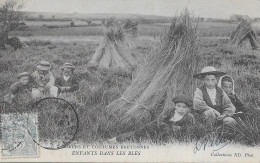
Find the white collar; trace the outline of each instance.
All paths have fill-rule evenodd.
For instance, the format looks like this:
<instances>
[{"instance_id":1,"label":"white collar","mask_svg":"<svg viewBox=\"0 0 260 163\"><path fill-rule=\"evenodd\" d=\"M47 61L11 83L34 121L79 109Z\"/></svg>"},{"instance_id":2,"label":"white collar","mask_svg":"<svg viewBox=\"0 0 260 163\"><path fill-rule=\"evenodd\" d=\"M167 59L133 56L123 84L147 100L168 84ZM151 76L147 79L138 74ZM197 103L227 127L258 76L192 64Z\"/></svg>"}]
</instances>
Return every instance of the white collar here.
<instances>
[{"instance_id":1,"label":"white collar","mask_svg":"<svg viewBox=\"0 0 260 163\"><path fill-rule=\"evenodd\" d=\"M170 119L170 121L175 122L176 122L182 119L184 115L182 115L178 114L175 110L174 116Z\"/></svg>"},{"instance_id":2,"label":"white collar","mask_svg":"<svg viewBox=\"0 0 260 163\"><path fill-rule=\"evenodd\" d=\"M71 77L70 76L66 77L68 76L63 75L64 80L67 81L69 81L67 80Z\"/></svg>"},{"instance_id":3,"label":"white collar","mask_svg":"<svg viewBox=\"0 0 260 163\"><path fill-rule=\"evenodd\" d=\"M207 91L214 92L212 91L216 91L216 88L210 89L206 87Z\"/></svg>"}]
</instances>

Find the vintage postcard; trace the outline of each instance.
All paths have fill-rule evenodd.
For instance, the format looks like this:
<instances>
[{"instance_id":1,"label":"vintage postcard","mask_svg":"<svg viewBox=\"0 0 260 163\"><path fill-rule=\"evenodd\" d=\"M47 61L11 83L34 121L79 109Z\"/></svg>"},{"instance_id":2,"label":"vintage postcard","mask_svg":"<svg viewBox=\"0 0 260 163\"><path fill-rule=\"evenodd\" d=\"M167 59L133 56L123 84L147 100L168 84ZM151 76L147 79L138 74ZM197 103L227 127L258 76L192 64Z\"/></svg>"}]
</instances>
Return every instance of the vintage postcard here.
<instances>
[{"instance_id":1,"label":"vintage postcard","mask_svg":"<svg viewBox=\"0 0 260 163\"><path fill-rule=\"evenodd\" d=\"M0 0L0 147L1 151L0 162L201 162L260 162L260 19L260 0L83 0Z\"/></svg>"}]
</instances>

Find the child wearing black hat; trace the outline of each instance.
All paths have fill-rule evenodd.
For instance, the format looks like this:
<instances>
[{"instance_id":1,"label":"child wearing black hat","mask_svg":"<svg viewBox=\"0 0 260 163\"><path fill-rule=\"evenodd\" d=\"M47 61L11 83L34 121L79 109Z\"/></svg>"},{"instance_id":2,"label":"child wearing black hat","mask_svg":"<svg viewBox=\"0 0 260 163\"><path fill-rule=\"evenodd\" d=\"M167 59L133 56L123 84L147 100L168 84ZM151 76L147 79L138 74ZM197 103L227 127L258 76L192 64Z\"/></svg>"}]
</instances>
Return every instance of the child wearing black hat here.
<instances>
[{"instance_id":1,"label":"child wearing black hat","mask_svg":"<svg viewBox=\"0 0 260 163\"><path fill-rule=\"evenodd\" d=\"M78 79L73 73L75 69L75 67L70 63L65 63L61 69L62 71L62 75L58 77L57 78L55 81L55 86L58 87L58 94L63 93L74 92L78 90L79 88L79 83Z\"/></svg>"},{"instance_id":2,"label":"child wearing black hat","mask_svg":"<svg viewBox=\"0 0 260 163\"><path fill-rule=\"evenodd\" d=\"M14 102L18 103L25 102L24 100L26 97L30 97L26 100L30 100L31 98L32 84L31 77L30 73L26 72L22 72L24 73L20 73L17 77L18 81L12 84L9 89L9 93L7 93L4 97L4 101L10 104L14 103Z\"/></svg>"},{"instance_id":3,"label":"child wearing black hat","mask_svg":"<svg viewBox=\"0 0 260 163\"><path fill-rule=\"evenodd\" d=\"M196 123L195 122L194 116L190 113L190 109L192 108L192 100L186 96L184 95L181 95L177 96L171 100L175 103L175 107L174 107L163 112L159 119L159 125L168 131L178 130L182 128L184 128L188 126L191 126Z\"/></svg>"},{"instance_id":4,"label":"child wearing black hat","mask_svg":"<svg viewBox=\"0 0 260 163\"><path fill-rule=\"evenodd\" d=\"M159 133L164 135L173 132L189 127L195 124L195 120L194 116L190 113L190 109L192 108L192 100L188 97L184 95L179 95L172 99L173 103L174 102L175 106L165 111L160 115L158 120L155 120L134 131L123 134L109 140L110 142L113 141L121 141L133 136L136 138L138 138L144 135L148 132L149 133Z\"/></svg>"}]
</instances>

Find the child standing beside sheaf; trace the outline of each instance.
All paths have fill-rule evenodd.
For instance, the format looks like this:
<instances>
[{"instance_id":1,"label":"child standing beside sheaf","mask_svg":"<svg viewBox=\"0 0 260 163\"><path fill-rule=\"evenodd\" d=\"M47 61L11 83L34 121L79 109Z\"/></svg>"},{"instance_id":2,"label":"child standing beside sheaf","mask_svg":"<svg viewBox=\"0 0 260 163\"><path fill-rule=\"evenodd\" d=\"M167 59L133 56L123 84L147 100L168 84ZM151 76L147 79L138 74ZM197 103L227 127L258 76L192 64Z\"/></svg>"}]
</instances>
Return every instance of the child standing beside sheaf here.
<instances>
[{"instance_id":1,"label":"child standing beside sheaf","mask_svg":"<svg viewBox=\"0 0 260 163\"><path fill-rule=\"evenodd\" d=\"M10 104L14 104L12 103L18 104L25 103L31 100L32 82L30 73L26 72L22 72L24 73L20 73L17 77L18 81L12 84L9 89L9 93L7 93L4 97L4 101Z\"/></svg>"}]
</instances>

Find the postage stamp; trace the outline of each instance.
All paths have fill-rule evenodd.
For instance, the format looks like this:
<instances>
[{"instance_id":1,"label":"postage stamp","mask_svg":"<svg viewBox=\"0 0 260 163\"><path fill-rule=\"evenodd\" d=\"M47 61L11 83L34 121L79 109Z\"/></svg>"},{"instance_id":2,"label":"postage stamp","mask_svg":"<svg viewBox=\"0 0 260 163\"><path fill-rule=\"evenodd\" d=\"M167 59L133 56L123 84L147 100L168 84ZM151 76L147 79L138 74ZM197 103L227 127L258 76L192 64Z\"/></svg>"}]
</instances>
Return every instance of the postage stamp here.
<instances>
[{"instance_id":1,"label":"postage stamp","mask_svg":"<svg viewBox=\"0 0 260 163\"><path fill-rule=\"evenodd\" d=\"M1 117L2 142L2 150L1 148L3 158L6 157L37 157L39 153L38 150L38 145L34 142L38 139L37 126L37 115L35 114L29 113L31 114L26 113L22 114L13 113L11 114L2 114Z\"/></svg>"}]
</instances>

